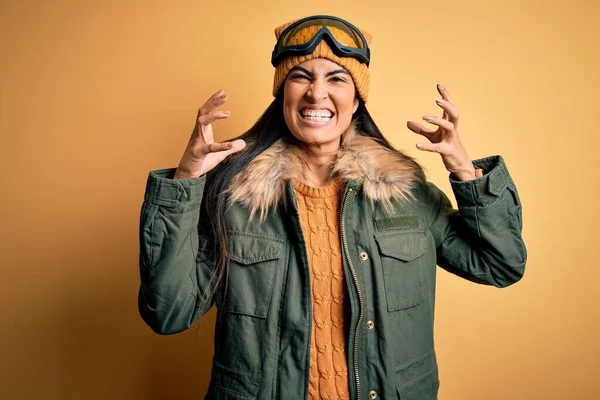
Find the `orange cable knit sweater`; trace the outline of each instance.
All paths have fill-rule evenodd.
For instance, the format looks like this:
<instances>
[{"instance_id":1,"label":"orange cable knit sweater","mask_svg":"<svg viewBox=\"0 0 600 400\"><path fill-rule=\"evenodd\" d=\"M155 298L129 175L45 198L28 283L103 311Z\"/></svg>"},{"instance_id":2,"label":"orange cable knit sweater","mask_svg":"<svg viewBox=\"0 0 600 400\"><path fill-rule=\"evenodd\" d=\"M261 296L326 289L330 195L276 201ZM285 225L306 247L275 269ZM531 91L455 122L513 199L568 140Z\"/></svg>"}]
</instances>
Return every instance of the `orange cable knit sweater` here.
<instances>
[{"instance_id":1,"label":"orange cable knit sweater","mask_svg":"<svg viewBox=\"0 0 600 400\"><path fill-rule=\"evenodd\" d=\"M307 249L311 281L313 317L310 360L309 399L325 399L330 400L349 399L349 384L345 332L344 309L345 285L339 236L339 220L341 183L335 182L326 188L313 188L299 181L294 181L294 188L298 203L298 211Z\"/></svg>"}]
</instances>

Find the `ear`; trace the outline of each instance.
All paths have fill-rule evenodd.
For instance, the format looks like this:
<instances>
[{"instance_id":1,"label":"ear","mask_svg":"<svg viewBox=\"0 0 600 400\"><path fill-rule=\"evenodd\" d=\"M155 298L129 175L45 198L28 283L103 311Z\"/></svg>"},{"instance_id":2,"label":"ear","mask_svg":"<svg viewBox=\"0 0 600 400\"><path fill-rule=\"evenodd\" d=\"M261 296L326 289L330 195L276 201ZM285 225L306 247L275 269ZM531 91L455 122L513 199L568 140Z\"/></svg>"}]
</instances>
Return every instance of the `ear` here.
<instances>
[{"instance_id":1,"label":"ear","mask_svg":"<svg viewBox=\"0 0 600 400\"><path fill-rule=\"evenodd\" d=\"M359 101L358 97L355 97L353 104L353 115L357 110L359 105Z\"/></svg>"}]
</instances>

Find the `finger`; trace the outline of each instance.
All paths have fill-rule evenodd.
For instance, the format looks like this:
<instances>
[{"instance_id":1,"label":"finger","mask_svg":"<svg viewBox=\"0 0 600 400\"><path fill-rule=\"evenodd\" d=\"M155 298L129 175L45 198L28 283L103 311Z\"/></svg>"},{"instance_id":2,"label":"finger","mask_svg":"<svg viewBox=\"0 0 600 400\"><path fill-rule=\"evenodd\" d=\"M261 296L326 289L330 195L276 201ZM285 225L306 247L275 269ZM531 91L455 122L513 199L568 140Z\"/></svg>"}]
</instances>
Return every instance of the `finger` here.
<instances>
[{"instance_id":1,"label":"finger","mask_svg":"<svg viewBox=\"0 0 600 400\"><path fill-rule=\"evenodd\" d=\"M243 139L239 139L229 142L213 143L208 145L208 150L211 152L220 152L225 153L225 156L239 151L246 147L246 143Z\"/></svg>"},{"instance_id":2,"label":"finger","mask_svg":"<svg viewBox=\"0 0 600 400\"><path fill-rule=\"evenodd\" d=\"M448 91L442 84L438 83L437 85L437 89L438 91L442 97L444 99L451 103L453 103Z\"/></svg>"},{"instance_id":3,"label":"finger","mask_svg":"<svg viewBox=\"0 0 600 400\"><path fill-rule=\"evenodd\" d=\"M454 105L446 100L440 98L436 98L436 104L441 107L444 111L442 118L447 119L454 123L455 127L457 126L459 115L458 111Z\"/></svg>"},{"instance_id":4,"label":"finger","mask_svg":"<svg viewBox=\"0 0 600 400\"><path fill-rule=\"evenodd\" d=\"M226 150L214 153L213 154L215 158L215 160L219 163L222 161L231 154L239 151L246 147L246 144L244 140L239 139L232 142L223 143L223 144L227 144L230 148Z\"/></svg>"},{"instance_id":5,"label":"finger","mask_svg":"<svg viewBox=\"0 0 600 400\"><path fill-rule=\"evenodd\" d=\"M428 138L428 139L433 135L438 133L439 128L434 130L429 130L418 123L412 121L408 121L407 123L407 127L412 131L418 134L420 134Z\"/></svg>"},{"instance_id":6,"label":"finger","mask_svg":"<svg viewBox=\"0 0 600 400\"><path fill-rule=\"evenodd\" d=\"M437 143L417 143L416 145L417 149L424 151L440 153L440 145Z\"/></svg>"},{"instance_id":7,"label":"finger","mask_svg":"<svg viewBox=\"0 0 600 400\"><path fill-rule=\"evenodd\" d=\"M231 142L227 142L228 146L229 144L229 149L226 150L222 152L223 158L233 153L239 152L240 151L246 147L246 143L243 139L239 139Z\"/></svg>"},{"instance_id":8,"label":"finger","mask_svg":"<svg viewBox=\"0 0 600 400\"><path fill-rule=\"evenodd\" d=\"M234 147L232 142L223 142L221 143L212 143L208 145L208 151L211 153L221 152L225 152L230 150Z\"/></svg>"},{"instance_id":9,"label":"finger","mask_svg":"<svg viewBox=\"0 0 600 400\"><path fill-rule=\"evenodd\" d=\"M204 115L208 114L213 111L218 107L225 103L227 99L227 96L224 90L222 89L215 93L199 108L198 112L198 116Z\"/></svg>"},{"instance_id":10,"label":"finger","mask_svg":"<svg viewBox=\"0 0 600 400\"><path fill-rule=\"evenodd\" d=\"M205 126L210 124L216 120L221 119L226 119L230 116L231 112L227 110L228 111L214 111L208 114L200 116L198 119L198 121L200 124Z\"/></svg>"},{"instance_id":11,"label":"finger","mask_svg":"<svg viewBox=\"0 0 600 400\"><path fill-rule=\"evenodd\" d=\"M454 124L450 121L446 119L438 117L428 116L424 116L423 119L428 122L434 125L440 126L442 128L448 131L453 131L456 129L455 128Z\"/></svg>"}]
</instances>

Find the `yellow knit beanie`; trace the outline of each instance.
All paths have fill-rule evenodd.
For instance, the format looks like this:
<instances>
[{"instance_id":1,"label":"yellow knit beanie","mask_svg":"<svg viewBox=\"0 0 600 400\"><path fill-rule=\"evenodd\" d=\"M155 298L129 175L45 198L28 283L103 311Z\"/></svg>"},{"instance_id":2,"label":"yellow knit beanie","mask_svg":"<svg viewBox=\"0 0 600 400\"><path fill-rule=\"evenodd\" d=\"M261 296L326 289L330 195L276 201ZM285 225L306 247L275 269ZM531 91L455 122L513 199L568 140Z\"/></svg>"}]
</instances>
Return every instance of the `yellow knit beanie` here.
<instances>
[{"instance_id":1,"label":"yellow knit beanie","mask_svg":"<svg viewBox=\"0 0 600 400\"><path fill-rule=\"evenodd\" d=\"M311 54L298 56L291 56L284 59L277 65L274 76L273 96L275 96L286 78L290 70L296 65L314 58L326 58L338 64L347 70L351 74L356 88L363 101L367 102L370 80L369 70L366 64L362 63L353 57L338 57L330 48L323 39ZM297 44L306 42L316 34L320 27L314 26L308 26L297 34L294 41L289 44ZM340 44L352 46L356 44L353 39L345 32L333 27L328 27L328 29ZM277 40L286 28L298 20L294 20L275 28L275 33ZM370 46L372 40L372 36L361 28L360 30Z\"/></svg>"}]
</instances>

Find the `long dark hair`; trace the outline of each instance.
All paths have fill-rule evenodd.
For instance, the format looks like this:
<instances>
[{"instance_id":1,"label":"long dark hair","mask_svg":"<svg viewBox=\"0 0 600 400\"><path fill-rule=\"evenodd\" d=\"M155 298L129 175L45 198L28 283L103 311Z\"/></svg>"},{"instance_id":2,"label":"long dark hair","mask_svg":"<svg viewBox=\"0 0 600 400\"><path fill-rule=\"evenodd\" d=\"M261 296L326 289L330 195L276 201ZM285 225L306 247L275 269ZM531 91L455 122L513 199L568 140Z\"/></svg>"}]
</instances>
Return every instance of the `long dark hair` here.
<instances>
[{"instance_id":1,"label":"long dark hair","mask_svg":"<svg viewBox=\"0 0 600 400\"><path fill-rule=\"evenodd\" d=\"M227 190L234 177L246 168L254 158L272 145L281 137L288 137L292 135L285 122L283 114L283 85L273 101L262 115L250 129L236 139L244 139L248 145L244 150L227 158L208 174L205 188L200 221L200 229L206 251L214 255L214 265L212 279L205 291L205 300L211 300L215 295L222 284L226 287L229 259L228 255L229 241L224 214L227 206ZM398 152L382 134L380 130L369 113L363 100L359 98L359 105L353 116L353 122L362 135L373 138L381 145L393 151ZM411 159L418 166L418 170L422 171L417 162Z\"/></svg>"}]
</instances>

